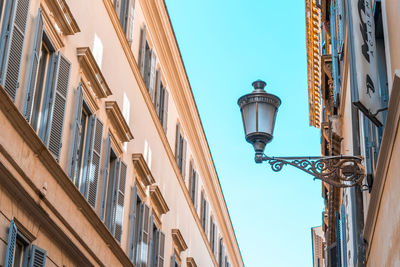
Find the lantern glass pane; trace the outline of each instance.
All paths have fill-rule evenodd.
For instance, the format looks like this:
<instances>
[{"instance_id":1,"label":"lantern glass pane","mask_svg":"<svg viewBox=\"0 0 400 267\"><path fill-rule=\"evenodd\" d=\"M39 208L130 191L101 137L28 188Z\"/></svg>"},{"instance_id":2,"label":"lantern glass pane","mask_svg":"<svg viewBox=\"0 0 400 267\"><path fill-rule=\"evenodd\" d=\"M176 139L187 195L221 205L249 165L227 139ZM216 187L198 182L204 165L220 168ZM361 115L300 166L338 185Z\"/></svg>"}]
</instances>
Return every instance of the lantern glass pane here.
<instances>
[{"instance_id":1,"label":"lantern glass pane","mask_svg":"<svg viewBox=\"0 0 400 267\"><path fill-rule=\"evenodd\" d=\"M274 125L276 108L272 105L268 103L259 102L258 105L258 131L261 132L267 133L271 135L273 134Z\"/></svg>"},{"instance_id":2,"label":"lantern glass pane","mask_svg":"<svg viewBox=\"0 0 400 267\"><path fill-rule=\"evenodd\" d=\"M243 124L244 122L245 134L248 135L249 133L253 133L257 131L256 126L256 103L251 103L244 105L242 108Z\"/></svg>"}]
</instances>

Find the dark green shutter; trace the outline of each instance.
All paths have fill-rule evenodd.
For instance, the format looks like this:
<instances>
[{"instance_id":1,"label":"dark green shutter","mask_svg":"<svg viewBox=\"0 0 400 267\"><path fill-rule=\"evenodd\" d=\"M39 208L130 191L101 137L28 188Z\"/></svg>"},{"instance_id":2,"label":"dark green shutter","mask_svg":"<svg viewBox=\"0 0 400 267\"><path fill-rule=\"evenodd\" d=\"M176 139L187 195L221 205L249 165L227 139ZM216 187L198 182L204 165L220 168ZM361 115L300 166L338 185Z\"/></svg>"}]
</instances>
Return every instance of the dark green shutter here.
<instances>
[{"instance_id":1,"label":"dark green shutter","mask_svg":"<svg viewBox=\"0 0 400 267\"><path fill-rule=\"evenodd\" d=\"M89 150L89 157L88 172L86 177L85 190L85 196L92 207L95 208L96 204L97 191L99 171L100 165L100 158L102 146L102 140L103 124L98 118L94 118L94 123L92 133Z\"/></svg>"},{"instance_id":2,"label":"dark green shutter","mask_svg":"<svg viewBox=\"0 0 400 267\"><path fill-rule=\"evenodd\" d=\"M166 88L163 88L163 111L162 122L163 128L165 133L167 133L168 114L168 102L169 94Z\"/></svg>"},{"instance_id":3,"label":"dark green shutter","mask_svg":"<svg viewBox=\"0 0 400 267\"><path fill-rule=\"evenodd\" d=\"M29 265L27 266L32 267L45 267L46 259L46 251L39 247L35 245L32 245L32 248L30 256Z\"/></svg>"},{"instance_id":4,"label":"dark green shutter","mask_svg":"<svg viewBox=\"0 0 400 267\"><path fill-rule=\"evenodd\" d=\"M24 107L24 115L27 121L30 121L31 112L33 100L33 94L36 84L37 71L38 67L39 60L41 48L43 32L43 20L42 16L41 9L39 9L38 15L35 35L33 47L32 52L32 58L27 88L26 91L26 97Z\"/></svg>"},{"instance_id":5,"label":"dark green shutter","mask_svg":"<svg viewBox=\"0 0 400 267\"><path fill-rule=\"evenodd\" d=\"M127 166L124 162L120 161L119 168L119 173L117 181L116 194L115 218L114 225L115 223L114 230L114 237L120 242L121 242L122 230L123 216L124 206L125 188L127 172Z\"/></svg>"},{"instance_id":6,"label":"dark green shutter","mask_svg":"<svg viewBox=\"0 0 400 267\"><path fill-rule=\"evenodd\" d=\"M81 83L76 91L75 118L73 128L73 136L70 160L70 164L68 173L71 180L72 178L73 180L75 172L77 163L78 155L78 150L80 146L80 143L84 137L80 135L82 129L80 128L82 127L81 122L82 111L83 101L83 94L81 85ZM80 150L79 153L83 153Z\"/></svg>"},{"instance_id":7,"label":"dark green shutter","mask_svg":"<svg viewBox=\"0 0 400 267\"><path fill-rule=\"evenodd\" d=\"M11 220L9 229L8 238L7 249L6 254L5 267L13 267L13 261L14 257L16 240L18 231L16 226L14 222L14 220Z\"/></svg>"},{"instance_id":8,"label":"dark green shutter","mask_svg":"<svg viewBox=\"0 0 400 267\"><path fill-rule=\"evenodd\" d=\"M145 79L145 66L146 48L146 28L144 25L143 28L141 30L141 35L139 53L139 68L142 75L142 78Z\"/></svg>"},{"instance_id":9,"label":"dark green shutter","mask_svg":"<svg viewBox=\"0 0 400 267\"><path fill-rule=\"evenodd\" d=\"M128 255L131 261L133 262L134 258L134 252L135 246L134 248L136 236L135 238L136 220L136 216L137 196L137 190L136 183L135 183L131 190L131 202L130 206L129 223L129 236L128 251Z\"/></svg>"},{"instance_id":10,"label":"dark green shutter","mask_svg":"<svg viewBox=\"0 0 400 267\"><path fill-rule=\"evenodd\" d=\"M7 4L3 21L1 41L0 45L1 49L0 60L0 84L3 84L5 90L14 102L15 100L17 88L19 87L19 78L22 55L24 43L26 26L29 7L29 0L17 0L15 1L7 1Z\"/></svg>"},{"instance_id":11,"label":"dark green shutter","mask_svg":"<svg viewBox=\"0 0 400 267\"><path fill-rule=\"evenodd\" d=\"M50 119L48 129L48 137L47 144L50 151L53 154L57 161L59 161L60 155L60 151L62 143L62 135L64 123L64 117L67 98L68 95L69 79L71 64L61 53L58 53L57 60L55 78L53 82L52 90L51 105Z\"/></svg>"},{"instance_id":12,"label":"dark green shutter","mask_svg":"<svg viewBox=\"0 0 400 267\"><path fill-rule=\"evenodd\" d=\"M105 154L105 159L103 175L102 197L101 202L100 213L100 217L103 222L104 220L105 213L106 207L107 187L108 186L110 162L111 142L111 138L109 133L107 137L107 138Z\"/></svg>"}]
</instances>

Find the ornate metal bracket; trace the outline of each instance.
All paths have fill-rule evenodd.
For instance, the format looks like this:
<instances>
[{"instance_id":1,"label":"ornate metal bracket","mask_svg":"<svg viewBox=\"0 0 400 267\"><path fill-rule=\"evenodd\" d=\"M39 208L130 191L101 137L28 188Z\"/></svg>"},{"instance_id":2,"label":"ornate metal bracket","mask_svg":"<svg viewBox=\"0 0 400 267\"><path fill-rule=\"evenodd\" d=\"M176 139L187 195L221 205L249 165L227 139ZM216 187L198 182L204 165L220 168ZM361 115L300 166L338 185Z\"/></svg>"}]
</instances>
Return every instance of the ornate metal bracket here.
<instances>
[{"instance_id":1,"label":"ornate metal bracket","mask_svg":"<svg viewBox=\"0 0 400 267\"><path fill-rule=\"evenodd\" d=\"M352 187L360 184L365 176L365 172L362 162L362 157L350 156L339 156L317 157L269 157L264 154L256 154L255 161L258 163L265 161L269 163L273 171L277 172L281 171L284 165L291 165L306 172L314 176L314 179L319 179L335 187L339 187L343 188L348 187Z\"/></svg>"}]
</instances>

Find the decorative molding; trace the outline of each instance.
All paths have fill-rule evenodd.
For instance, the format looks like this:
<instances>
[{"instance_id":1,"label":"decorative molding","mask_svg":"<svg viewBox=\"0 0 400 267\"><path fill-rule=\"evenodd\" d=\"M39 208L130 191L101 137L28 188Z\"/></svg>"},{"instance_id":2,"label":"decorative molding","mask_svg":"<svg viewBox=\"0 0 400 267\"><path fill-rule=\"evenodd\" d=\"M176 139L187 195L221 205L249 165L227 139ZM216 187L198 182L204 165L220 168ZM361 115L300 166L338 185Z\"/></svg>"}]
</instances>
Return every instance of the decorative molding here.
<instances>
[{"instance_id":1,"label":"decorative molding","mask_svg":"<svg viewBox=\"0 0 400 267\"><path fill-rule=\"evenodd\" d=\"M179 257L179 262L180 260L180 254L181 252L186 250L188 247L179 229L172 229L171 231L173 246L175 253L176 256Z\"/></svg>"},{"instance_id":2,"label":"decorative molding","mask_svg":"<svg viewBox=\"0 0 400 267\"><path fill-rule=\"evenodd\" d=\"M391 162L395 139L399 138L400 134L399 130L400 124L400 70L395 70L392 88L390 96L386 122L382 139L376 167L374 183L372 189L364 230L364 237L366 240L367 245L366 252L367 261L369 256L371 247L370 245L373 239L379 210L383 192L385 188L385 185L388 173L389 165Z\"/></svg>"},{"instance_id":3,"label":"decorative molding","mask_svg":"<svg viewBox=\"0 0 400 267\"><path fill-rule=\"evenodd\" d=\"M187 267L197 267L197 265L194 259L192 258L194 257L187 257L186 259L186 263Z\"/></svg>"},{"instance_id":4,"label":"decorative molding","mask_svg":"<svg viewBox=\"0 0 400 267\"><path fill-rule=\"evenodd\" d=\"M44 1L49 8L55 21L60 29L64 35L73 35L78 32L80 32L79 26L77 24L65 0L44 0Z\"/></svg>"},{"instance_id":5,"label":"decorative molding","mask_svg":"<svg viewBox=\"0 0 400 267\"><path fill-rule=\"evenodd\" d=\"M112 93L106 82L104 77L91 51L89 47L82 47L77 49L77 55L82 71L82 72L85 77L86 78L82 80L86 83L87 87L92 89L94 93L97 98L104 98L112 94Z\"/></svg>"},{"instance_id":6,"label":"decorative molding","mask_svg":"<svg viewBox=\"0 0 400 267\"><path fill-rule=\"evenodd\" d=\"M41 4L40 6L42 11L42 15L44 24L44 30L49 37L55 47L57 51L64 47L64 42L62 41L61 32L57 30L49 14L50 12L47 7Z\"/></svg>"},{"instance_id":7,"label":"decorative molding","mask_svg":"<svg viewBox=\"0 0 400 267\"><path fill-rule=\"evenodd\" d=\"M124 117L116 101L106 101L105 104L106 112L111 123L118 137L121 142L128 142L133 139L133 136L129 126Z\"/></svg>"},{"instance_id":8,"label":"decorative molding","mask_svg":"<svg viewBox=\"0 0 400 267\"><path fill-rule=\"evenodd\" d=\"M156 185L151 185L149 189L150 197L150 203L152 208L154 212L155 221L157 222L158 226L161 226L161 215L166 214L169 210L168 206L158 186Z\"/></svg>"},{"instance_id":9,"label":"decorative molding","mask_svg":"<svg viewBox=\"0 0 400 267\"><path fill-rule=\"evenodd\" d=\"M114 130L113 132L111 128L109 131L111 144L113 148L115 148L118 155L119 158L123 153L122 143L115 137Z\"/></svg>"},{"instance_id":10,"label":"decorative molding","mask_svg":"<svg viewBox=\"0 0 400 267\"><path fill-rule=\"evenodd\" d=\"M142 153L134 153L136 154L132 154L132 161L133 159L134 166L139 176L139 180L143 185L148 186L154 183L155 183L155 179L154 179L148 166L147 163L144 158Z\"/></svg>"},{"instance_id":11,"label":"decorative molding","mask_svg":"<svg viewBox=\"0 0 400 267\"><path fill-rule=\"evenodd\" d=\"M88 87L87 83L83 76L81 78L81 84L83 93L83 97L93 113L99 110L99 106L98 101L96 96L90 87Z\"/></svg>"}]
</instances>

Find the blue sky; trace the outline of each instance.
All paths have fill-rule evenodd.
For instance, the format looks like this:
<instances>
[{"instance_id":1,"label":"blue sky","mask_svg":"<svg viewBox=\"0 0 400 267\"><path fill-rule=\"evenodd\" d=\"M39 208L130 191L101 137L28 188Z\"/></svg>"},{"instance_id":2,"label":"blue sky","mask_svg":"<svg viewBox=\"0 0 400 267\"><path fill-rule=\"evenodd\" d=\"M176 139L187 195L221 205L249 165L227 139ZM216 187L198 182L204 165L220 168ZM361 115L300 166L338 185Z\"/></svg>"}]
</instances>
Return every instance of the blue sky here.
<instances>
[{"instance_id":1,"label":"blue sky","mask_svg":"<svg viewBox=\"0 0 400 267\"><path fill-rule=\"evenodd\" d=\"M307 84L304 1L246 0L204 0L200 1L176 0L166 0L171 19L207 137L245 264L249 267L278 266L312 266L311 227L321 224L321 214L323 207L320 182L292 167L288 166L278 173L273 172L266 163L259 165L254 163L254 149L245 140L237 98L252 90L251 83L258 78L267 81L266 91L280 96L282 103L278 113L273 142L266 147L266 155L275 156L320 155L319 130L309 126L308 115L308 95Z\"/></svg>"}]
</instances>

